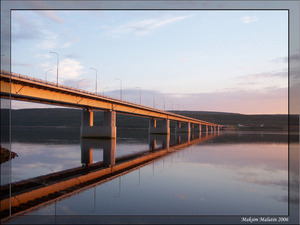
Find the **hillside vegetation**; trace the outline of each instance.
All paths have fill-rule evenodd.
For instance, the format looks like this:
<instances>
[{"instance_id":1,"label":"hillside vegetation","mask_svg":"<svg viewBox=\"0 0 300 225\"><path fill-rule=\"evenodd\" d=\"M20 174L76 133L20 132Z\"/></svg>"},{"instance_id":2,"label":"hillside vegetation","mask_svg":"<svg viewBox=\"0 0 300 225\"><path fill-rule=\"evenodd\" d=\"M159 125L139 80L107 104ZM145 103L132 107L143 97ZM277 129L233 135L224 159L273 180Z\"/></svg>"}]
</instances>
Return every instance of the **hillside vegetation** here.
<instances>
[{"instance_id":1,"label":"hillside vegetation","mask_svg":"<svg viewBox=\"0 0 300 225\"><path fill-rule=\"evenodd\" d=\"M288 130L288 122L290 122L290 129L296 130L299 129L299 115L248 115L233 113L214 112L196 111L172 111L173 113L177 113L186 116L218 124L225 125L232 128L243 129L271 129ZM80 127L81 123L81 110L75 109L53 108L48 108L46 109L29 109L11 110L11 124L19 126L57 126ZM148 120L147 118L117 114L117 127L140 128L148 128ZM9 114L7 109L1 109L1 125L9 125ZM103 113L97 110L94 114L94 125L101 125L103 118ZM174 127L174 123L172 122L170 127Z\"/></svg>"}]
</instances>

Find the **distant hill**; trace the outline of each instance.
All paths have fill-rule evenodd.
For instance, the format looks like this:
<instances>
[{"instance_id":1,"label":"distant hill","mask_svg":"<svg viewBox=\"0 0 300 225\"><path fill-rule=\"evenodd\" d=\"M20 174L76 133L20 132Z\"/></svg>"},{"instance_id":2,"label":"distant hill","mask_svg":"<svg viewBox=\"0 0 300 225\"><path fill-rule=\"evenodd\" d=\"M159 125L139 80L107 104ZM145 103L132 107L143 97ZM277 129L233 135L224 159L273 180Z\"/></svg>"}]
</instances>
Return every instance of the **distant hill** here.
<instances>
[{"instance_id":1,"label":"distant hill","mask_svg":"<svg viewBox=\"0 0 300 225\"><path fill-rule=\"evenodd\" d=\"M290 128L297 130L299 127L299 115L248 115L232 113L197 111L171 111L171 112L198 119L210 122L233 127L240 129L274 129L287 130L288 126L288 121L290 121ZM11 110L12 114L11 121L12 125L23 126L56 126L79 127L81 126L81 110L76 109L54 108L27 109ZM148 120L147 118L117 114L117 127L127 127L148 128ZM1 124L6 125L9 123L8 109L1 109ZM97 110L94 114L94 125L101 125L103 118L103 113ZM173 128L175 123L170 123Z\"/></svg>"},{"instance_id":2,"label":"distant hill","mask_svg":"<svg viewBox=\"0 0 300 225\"><path fill-rule=\"evenodd\" d=\"M299 115L283 115L279 114L279 115L275 114L267 115L249 115L234 113L214 112L192 111L172 111L175 113L207 121L214 123L235 127L239 129L257 129L255 128L264 129L281 129L288 130L288 122L290 125L290 129L299 130Z\"/></svg>"}]
</instances>

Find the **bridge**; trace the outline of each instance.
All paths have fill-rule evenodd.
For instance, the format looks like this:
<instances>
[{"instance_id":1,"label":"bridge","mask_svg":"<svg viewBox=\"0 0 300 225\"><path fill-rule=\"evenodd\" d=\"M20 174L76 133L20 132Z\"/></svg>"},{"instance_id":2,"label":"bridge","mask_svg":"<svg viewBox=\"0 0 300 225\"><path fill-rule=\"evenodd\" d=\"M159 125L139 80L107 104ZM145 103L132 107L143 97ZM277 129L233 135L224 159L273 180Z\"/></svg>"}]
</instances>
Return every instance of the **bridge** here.
<instances>
[{"instance_id":1,"label":"bridge","mask_svg":"<svg viewBox=\"0 0 300 225\"><path fill-rule=\"evenodd\" d=\"M119 113L144 117L149 118L149 133L154 134L170 134L170 121L176 122L176 126L175 129L176 133L184 132L188 133L195 132L202 132L202 127L205 127L206 132L212 132L219 131L221 125L208 122L149 107L121 100L98 94L53 83L14 73L10 73L3 70L1 72L1 98L9 98L14 100L18 100L69 107L80 108L82 111L81 136L85 137L116 138L116 113ZM104 120L102 126L93 126L93 111L96 110L104 111ZM157 120L162 120L163 122L161 127L157 127Z\"/></svg>"}]
</instances>

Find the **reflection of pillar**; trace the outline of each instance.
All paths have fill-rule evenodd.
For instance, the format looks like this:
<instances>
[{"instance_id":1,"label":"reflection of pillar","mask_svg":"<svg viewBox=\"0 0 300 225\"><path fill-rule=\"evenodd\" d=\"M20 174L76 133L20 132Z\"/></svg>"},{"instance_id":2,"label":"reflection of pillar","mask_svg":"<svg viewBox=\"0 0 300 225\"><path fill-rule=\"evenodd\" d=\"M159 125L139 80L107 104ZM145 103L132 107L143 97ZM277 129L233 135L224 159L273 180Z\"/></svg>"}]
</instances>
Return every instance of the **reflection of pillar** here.
<instances>
[{"instance_id":1,"label":"reflection of pillar","mask_svg":"<svg viewBox=\"0 0 300 225\"><path fill-rule=\"evenodd\" d=\"M114 111L108 111L104 112L104 117L103 126L93 126L93 113L92 111L88 109L84 109L82 115L81 136L84 137L90 137L111 138L116 138L116 112Z\"/></svg>"},{"instance_id":2,"label":"reflection of pillar","mask_svg":"<svg viewBox=\"0 0 300 225\"><path fill-rule=\"evenodd\" d=\"M116 143L116 139L111 139L109 140L105 140L102 142L103 150L103 163L107 166L114 166L115 164L115 159Z\"/></svg>"},{"instance_id":3,"label":"reflection of pillar","mask_svg":"<svg viewBox=\"0 0 300 225\"><path fill-rule=\"evenodd\" d=\"M85 165L89 165L92 164L93 160L93 148L86 142L81 142L81 163Z\"/></svg>"},{"instance_id":4,"label":"reflection of pillar","mask_svg":"<svg viewBox=\"0 0 300 225\"><path fill-rule=\"evenodd\" d=\"M156 138L152 135L150 135L149 140L149 147L150 151L157 149L156 148Z\"/></svg>"},{"instance_id":5,"label":"reflection of pillar","mask_svg":"<svg viewBox=\"0 0 300 225\"><path fill-rule=\"evenodd\" d=\"M175 134L175 140L176 144L180 144L181 142L181 135L177 134L179 133L177 131Z\"/></svg>"},{"instance_id":6,"label":"reflection of pillar","mask_svg":"<svg viewBox=\"0 0 300 225\"><path fill-rule=\"evenodd\" d=\"M150 134L149 137L149 146L150 150L155 150L156 148L157 140L161 140L162 142L162 149L169 149L170 143L170 135L153 134Z\"/></svg>"},{"instance_id":7,"label":"reflection of pillar","mask_svg":"<svg viewBox=\"0 0 300 225\"><path fill-rule=\"evenodd\" d=\"M81 141L81 160L82 164L88 165L92 164L93 160L93 149L98 148L102 148L103 150L103 163L107 166L114 166L115 164L115 159L116 143L116 139L92 139L82 138Z\"/></svg>"},{"instance_id":8,"label":"reflection of pillar","mask_svg":"<svg viewBox=\"0 0 300 225\"><path fill-rule=\"evenodd\" d=\"M163 123L162 127L157 127L156 124L156 120L155 118L151 118L150 120L149 118L149 133L156 134L170 134L170 120L166 119L163 119Z\"/></svg>"},{"instance_id":9,"label":"reflection of pillar","mask_svg":"<svg viewBox=\"0 0 300 225\"><path fill-rule=\"evenodd\" d=\"M195 139L195 134L193 133L191 133L191 139Z\"/></svg>"}]
</instances>

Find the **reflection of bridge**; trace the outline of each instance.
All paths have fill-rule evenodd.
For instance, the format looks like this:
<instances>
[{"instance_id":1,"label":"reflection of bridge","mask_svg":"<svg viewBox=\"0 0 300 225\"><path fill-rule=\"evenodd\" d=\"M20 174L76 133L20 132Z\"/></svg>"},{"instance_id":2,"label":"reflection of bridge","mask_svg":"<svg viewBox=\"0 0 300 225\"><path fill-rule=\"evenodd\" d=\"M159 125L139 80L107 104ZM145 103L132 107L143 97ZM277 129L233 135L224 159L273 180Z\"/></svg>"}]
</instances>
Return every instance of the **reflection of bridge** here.
<instances>
[{"instance_id":1,"label":"reflection of bridge","mask_svg":"<svg viewBox=\"0 0 300 225\"><path fill-rule=\"evenodd\" d=\"M180 115L128 102L109 97L64 86L16 74L10 74L5 71L1 71L1 97L19 100L64 106L69 107L83 108L81 132L82 137L97 137L116 138L116 113L128 114L150 118L149 127L149 133L166 134L170 134L170 121L176 121L176 132L185 132L190 133L192 128L193 129L201 133L202 127L204 125L207 133L209 129L212 131L219 130L220 125ZM104 120L102 126L93 126L93 110L100 110L104 111ZM157 127L156 120L162 120L162 127Z\"/></svg>"},{"instance_id":2,"label":"reflection of bridge","mask_svg":"<svg viewBox=\"0 0 300 225\"><path fill-rule=\"evenodd\" d=\"M68 197L94 185L102 183L137 169L162 157L181 149L210 139L216 136L216 134L207 134L202 136L197 133L192 135L182 134L176 135L175 144L170 144L170 135L149 135L149 150L147 150L129 155L115 158L116 143L116 139L82 139L81 146L81 161L84 166L66 170L18 182L11 184L11 200L9 197L9 191L10 185L1 187L1 216L3 221L8 217L11 201L11 209L12 215L16 215L63 198ZM103 148L103 162L92 163L93 148ZM156 141L161 141L163 145L159 148L155 147Z\"/></svg>"}]
</instances>

